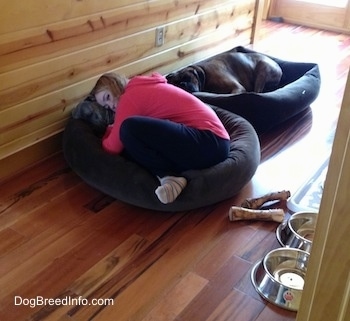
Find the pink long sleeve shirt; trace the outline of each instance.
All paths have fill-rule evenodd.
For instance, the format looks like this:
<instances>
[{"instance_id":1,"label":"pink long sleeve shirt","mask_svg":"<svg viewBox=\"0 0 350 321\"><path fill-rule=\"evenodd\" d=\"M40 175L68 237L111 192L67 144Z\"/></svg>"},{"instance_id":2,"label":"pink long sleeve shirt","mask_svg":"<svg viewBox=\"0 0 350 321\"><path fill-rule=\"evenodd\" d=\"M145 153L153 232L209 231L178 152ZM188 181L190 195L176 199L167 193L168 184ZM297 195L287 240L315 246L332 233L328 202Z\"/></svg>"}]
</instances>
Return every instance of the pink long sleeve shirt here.
<instances>
[{"instance_id":1,"label":"pink long sleeve shirt","mask_svg":"<svg viewBox=\"0 0 350 321\"><path fill-rule=\"evenodd\" d=\"M212 109L197 98L183 90L167 83L166 77L154 72L151 76L137 76L132 78L127 85L117 104L114 124L108 127L102 141L103 147L106 151L116 154L121 152L123 148L119 133L121 125L126 118L133 116L145 116L169 120L202 130L210 130L218 136L225 139L229 139L229 135L220 120Z\"/></svg>"}]
</instances>

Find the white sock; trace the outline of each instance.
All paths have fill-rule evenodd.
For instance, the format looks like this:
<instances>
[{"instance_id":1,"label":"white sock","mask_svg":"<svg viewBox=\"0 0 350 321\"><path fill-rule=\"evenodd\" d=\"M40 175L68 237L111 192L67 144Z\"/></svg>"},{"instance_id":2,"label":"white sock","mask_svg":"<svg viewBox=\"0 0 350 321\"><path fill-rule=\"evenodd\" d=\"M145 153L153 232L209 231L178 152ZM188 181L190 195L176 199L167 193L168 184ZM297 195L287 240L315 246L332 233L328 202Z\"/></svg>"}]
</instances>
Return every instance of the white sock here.
<instances>
[{"instance_id":1,"label":"white sock","mask_svg":"<svg viewBox=\"0 0 350 321\"><path fill-rule=\"evenodd\" d=\"M168 176L166 176L162 178L159 178L161 184L155 191L155 193L160 201L165 204L173 202L179 195L186 186L187 182L186 178L182 177Z\"/></svg>"}]
</instances>

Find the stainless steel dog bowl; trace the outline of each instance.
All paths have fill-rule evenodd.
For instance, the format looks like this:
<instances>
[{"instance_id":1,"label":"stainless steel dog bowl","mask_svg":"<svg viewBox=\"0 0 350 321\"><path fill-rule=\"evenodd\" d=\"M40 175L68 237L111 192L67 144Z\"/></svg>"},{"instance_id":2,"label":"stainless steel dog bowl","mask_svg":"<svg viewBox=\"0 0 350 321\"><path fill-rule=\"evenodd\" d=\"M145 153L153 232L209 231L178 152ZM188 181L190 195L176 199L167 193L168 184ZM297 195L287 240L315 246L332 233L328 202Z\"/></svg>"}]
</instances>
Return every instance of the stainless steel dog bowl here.
<instances>
[{"instance_id":1,"label":"stainless steel dog bowl","mask_svg":"<svg viewBox=\"0 0 350 321\"><path fill-rule=\"evenodd\" d=\"M282 246L287 247L295 248L303 250L310 252L312 245L313 238L317 221L318 214L314 212L298 212L293 214L288 221L285 221L279 225L276 231L276 236L279 242Z\"/></svg>"},{"instance_id":2,"label":"stainless steel dog bowl","mask_svg":"<svg viewBox=\"0 0 350 321\"><path fill-rule=\"evenodd\" d=\"M255 264L251 272L251 280L257 292L268 301L282 308L293 311L297 311L299 307L304 284L304 280L307 268L309 253L302 250L291 248L278 248L268 253L263 259Z\"/></svg>"}]
</instances>

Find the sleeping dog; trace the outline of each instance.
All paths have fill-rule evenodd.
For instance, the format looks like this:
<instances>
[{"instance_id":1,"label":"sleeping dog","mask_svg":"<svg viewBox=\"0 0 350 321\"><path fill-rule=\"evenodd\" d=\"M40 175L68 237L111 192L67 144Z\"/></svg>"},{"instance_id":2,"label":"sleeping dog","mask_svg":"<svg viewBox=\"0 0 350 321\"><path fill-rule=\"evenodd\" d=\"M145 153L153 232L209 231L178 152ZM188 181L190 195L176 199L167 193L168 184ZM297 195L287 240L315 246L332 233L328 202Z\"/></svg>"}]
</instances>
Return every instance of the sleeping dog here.
<instances>
[{"instance_id":1,"label":"sleeping dog","mask_svg":"<svg viewBox=\"0 0 350 321\"><path fill-rule=\"evenodd\" d=\"M114 112L108 109L101 106L95 101L93 97L89 96L79 103L72 111L72 117L75 119L81 119L88 122L92 124L95 130L103 133L108 125L113 123L114 119Z\"/></svg>"},{"instance_id":2,"label":"sleeping dog","mask_svg":"<svg viewBox=\"0 0 350 321\"><path fill-rule=\"evenodd\" d=\"M169 83L177 86L189 92L207 92L221 94L236 94L244 92L261 92L276 89L280 81L282 75L282 71L279 65L273 60L265 55L258 53L244 53L231 50L231 51L220 54L195 64L191 65L166 76Z\"/></svg>"}]
</instances>

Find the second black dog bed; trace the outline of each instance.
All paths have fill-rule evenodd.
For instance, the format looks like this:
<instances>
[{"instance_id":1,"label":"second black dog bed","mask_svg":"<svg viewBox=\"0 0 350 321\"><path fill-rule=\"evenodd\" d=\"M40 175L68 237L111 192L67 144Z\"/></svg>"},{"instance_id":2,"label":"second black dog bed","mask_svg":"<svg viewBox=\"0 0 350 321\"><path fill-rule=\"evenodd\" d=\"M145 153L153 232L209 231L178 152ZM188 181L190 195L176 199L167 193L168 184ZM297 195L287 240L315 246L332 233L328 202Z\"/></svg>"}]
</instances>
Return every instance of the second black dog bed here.
<instances>
[{"instance_id":1,"label":"second black dog bed","mask_svg":"<svg viewBox=\"0 0 350 321\"><path fill-rule=\"evenodd\" d=\"M312 102L316 99L319 93L321 80L318 64L312 63L297 62L287 61L270 56L269 57L277 62L281 68L283 73L279 86L274 91L259 93L249 92L238 94L216 94L201 92L192 93L206 103L214 105L242 116L250 122L258 133L265 132L280 124L309 107ZM247 53L255 51L240 46L229 50L233 51ZM172 83L180 87L180 84Z\"/></svg>"},{"instance_id":2,"label":"second black dog bed","mask_svg":"<svg viewBox=\"0 0 350 321\"><path fill-rule=\"evenodd\" d=\"M121 201L148 209L171 212L189 210L213 204L231 197L238 193L249 181L254 174L260 162L260 147L257 135L253 127L243 118L232 113L219 108L213 107L222 122L230 135L231 142L229 156L226 160L210 168L202 170L192 170L182 173L188 180L188 185L174 202L166 205L159 201L154 192L159 184L159 180L142 167L120 155L112 155L103 150L100 137L92 124L80 119L70 119L65 129L63 137L63 149L66 160L70 166L85 182L99 190Z\"/></svg>"}]
</instances>

